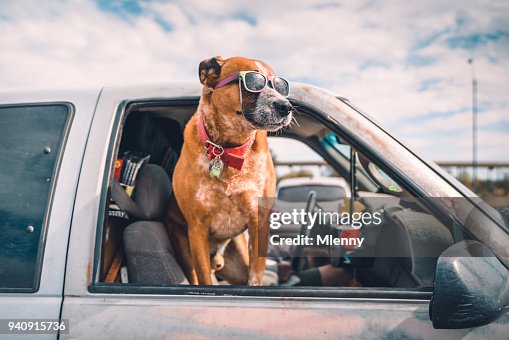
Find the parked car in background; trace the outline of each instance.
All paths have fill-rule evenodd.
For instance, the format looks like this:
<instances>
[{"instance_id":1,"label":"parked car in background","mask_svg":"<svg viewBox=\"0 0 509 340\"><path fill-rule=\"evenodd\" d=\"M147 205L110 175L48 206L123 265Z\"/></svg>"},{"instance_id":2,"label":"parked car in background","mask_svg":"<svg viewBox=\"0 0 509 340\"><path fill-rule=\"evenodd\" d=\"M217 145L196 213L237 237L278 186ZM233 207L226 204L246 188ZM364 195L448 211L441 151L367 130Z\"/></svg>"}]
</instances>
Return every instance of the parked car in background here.
<instances>
[{"instance_id":1,"label":"parked car in background","mask_svg":"<svg viewBox=\"0 0 509 340\"><path fill-rule=\"evenodd\" d=\"M315 191L317 195L315 199L323 204L320 205L324 208L330 205L334 212L337 208L337 205L341 203L344 198L350 197L350 188L345 179L338 177L299 177L295 178L285 178L280 180L277 186L276 195L278 200L283 202L302 203L306 202L310 191Z\"/></svg>"},{"instance_id":2,"label":"parked car in background","mask_svg":"<svg viewBox=\"0 0 509 340\"><path fill-rule=\"evenodd\" d=\"M324 212L333 212L342 211L345 207L345 199L349 198L351 194L349 185L344 178L338 177L323 177L306 177L284 178L279 181L277 186L274 210L282 212L292 212L294 209L301 210L305 209L309 194L313 190L316 194L316 201ZM298 233L301 227L300 225L290 224L284 224L278 229L278 233L281 235Z\"/></svg>"}]
</instances>

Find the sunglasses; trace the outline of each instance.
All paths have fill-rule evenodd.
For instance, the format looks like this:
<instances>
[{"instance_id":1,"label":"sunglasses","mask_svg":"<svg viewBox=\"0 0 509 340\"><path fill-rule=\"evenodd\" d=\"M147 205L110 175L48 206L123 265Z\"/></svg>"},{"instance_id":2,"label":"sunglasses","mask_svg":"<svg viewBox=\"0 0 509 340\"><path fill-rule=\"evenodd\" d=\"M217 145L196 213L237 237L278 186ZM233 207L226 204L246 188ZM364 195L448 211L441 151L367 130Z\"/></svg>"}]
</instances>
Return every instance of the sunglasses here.
<instances>
[{"instance_id":1,"label":"sunglasses","mask_svg":"<svg viewBox=\"0 0 509 340\"><path fill-rule=\"evenodd\" d=\"M258 93L262 91L267 85L272 88L285 97L289 95L290 91L290 87L289 82L285 79L281 77L275 76L266 76L260 72L252 71L241 71L226 78L217 84L214 89L220 88L240 78L243 85L246 90L253 93Z\"/></svg>"}]
</instances>

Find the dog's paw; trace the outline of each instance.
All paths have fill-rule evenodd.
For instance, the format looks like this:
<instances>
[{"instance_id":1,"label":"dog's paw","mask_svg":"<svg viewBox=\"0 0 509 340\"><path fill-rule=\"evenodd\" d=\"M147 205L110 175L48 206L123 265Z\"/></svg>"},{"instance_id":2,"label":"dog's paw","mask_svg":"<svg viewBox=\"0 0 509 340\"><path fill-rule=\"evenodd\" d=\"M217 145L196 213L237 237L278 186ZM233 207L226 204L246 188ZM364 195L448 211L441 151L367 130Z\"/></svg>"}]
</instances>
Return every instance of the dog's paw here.
<instances>
[{"instance_id":1,"label":"dog's paw","mask_svg":"<svg viewBox=\"0 0 509 340\"><path fill-rule=\"evenodd\" d=\"M248 281L248 286L262 286L262 280L260 278L256 277L250 277Z\"/></svg>"},{"instance_id":2,"label":"dog's paw","mask_svg":"<svg viewBox=\"0 0 509 340\"><path fill-rule=\"evenodd\" d=\"M213 271L217 271L221 270L224 266L224 257L221 255L217 253L212 257L211 262L211 268Z\"/></svg>"}]
</instances>

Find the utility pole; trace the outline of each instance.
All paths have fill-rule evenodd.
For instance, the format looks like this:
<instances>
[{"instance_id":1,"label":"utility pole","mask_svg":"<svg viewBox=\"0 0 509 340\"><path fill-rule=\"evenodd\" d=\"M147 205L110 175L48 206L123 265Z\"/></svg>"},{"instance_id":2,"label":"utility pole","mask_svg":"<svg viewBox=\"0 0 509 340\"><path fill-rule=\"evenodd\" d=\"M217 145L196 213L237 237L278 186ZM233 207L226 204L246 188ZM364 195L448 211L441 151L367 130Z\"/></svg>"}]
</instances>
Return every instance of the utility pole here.
<instances>
[{"instance_id":1,"label":"utility pole","mask_svg":"<svg viewBox=\"0 0 509 340\"><path fill-rule=\"evenodd\" d=\"M471 67L472 89L472 189L476 194L478 189L477 174L477 80L475 76L474 67L474 62L473 57L467 60Z\"/></svg>"}]
</instances>

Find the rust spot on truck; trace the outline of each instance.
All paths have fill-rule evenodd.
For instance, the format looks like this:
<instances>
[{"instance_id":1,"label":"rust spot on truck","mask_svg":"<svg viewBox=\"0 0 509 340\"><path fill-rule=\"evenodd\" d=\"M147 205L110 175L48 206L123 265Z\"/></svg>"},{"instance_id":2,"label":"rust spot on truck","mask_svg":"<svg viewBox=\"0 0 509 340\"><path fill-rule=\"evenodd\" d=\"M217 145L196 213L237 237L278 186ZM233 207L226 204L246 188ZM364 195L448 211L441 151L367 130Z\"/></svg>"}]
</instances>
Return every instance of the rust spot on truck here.
<instances>
[{"instance_id":1,"label":"rust spot on truck","mask_svg":"<svg viewBox=\"0 0 509 340\"><path fill-rule=\"evenodd\" d=\"M88 284L92 282L92 278L93 264L93 258L91 257L90 256L87 262L86 279L86 283Z\"/></svg>"}]
</instances>

